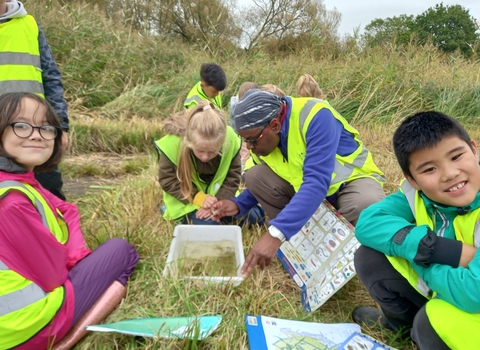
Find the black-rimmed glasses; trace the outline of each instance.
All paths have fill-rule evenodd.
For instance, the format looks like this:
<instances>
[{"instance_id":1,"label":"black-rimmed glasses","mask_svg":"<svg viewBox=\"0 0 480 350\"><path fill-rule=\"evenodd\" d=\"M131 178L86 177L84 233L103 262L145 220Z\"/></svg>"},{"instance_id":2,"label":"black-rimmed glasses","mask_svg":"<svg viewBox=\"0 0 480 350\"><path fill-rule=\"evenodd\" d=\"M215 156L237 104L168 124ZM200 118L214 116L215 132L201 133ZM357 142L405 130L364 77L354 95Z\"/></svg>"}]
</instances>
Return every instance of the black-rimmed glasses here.
<instances>
[{"instance_id":1,"label":"black-rimmed glasses","mask_svg":"<svg viewBox=\"0 0 480 350\"><path fill-rule=\"evenodd\" d=\"M59 129L58 127L50 125L34 126L28 123L24 122L15 122L8 125L11 126L14 133L17 137L24 138L28 138L34 133L34 129L38 129L40 135L43 139L48 140L52 140L57 136Z\"/></svg>"}]
</instances>

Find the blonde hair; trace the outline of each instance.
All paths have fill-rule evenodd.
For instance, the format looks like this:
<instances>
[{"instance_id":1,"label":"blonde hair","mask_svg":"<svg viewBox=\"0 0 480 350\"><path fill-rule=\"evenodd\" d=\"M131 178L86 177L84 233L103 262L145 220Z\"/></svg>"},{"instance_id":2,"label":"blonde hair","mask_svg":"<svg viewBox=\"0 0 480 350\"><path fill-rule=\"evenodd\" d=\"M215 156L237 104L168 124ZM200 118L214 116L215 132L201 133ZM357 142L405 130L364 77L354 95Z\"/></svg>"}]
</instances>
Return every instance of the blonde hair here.
<instances>
[{"instance_id":1,"label":"blonde hair","mask_svg":"<svg viewBox=\"0 0 480 350\"><path fill-rule=\"evenodd\" d=\"M259 88L258 84L257 84L253 82L244 82L244 83L240 85L238 92L238 99L240 100L247 91L253 89L257 89Z\"/></svg>"},{"instance_id":2,"label":"blonde hair","mask_svg":"<svg viewBox=\"0 0 480 350\"><path fill-rule=\"evenodd\" d=\"M192 182L192 174L194 170L191 150L196 148L209 147L215 151L219 152L226 139L227 123L226 119L222 111L216 109L212 103L208 101L203 101L192 109L188 110L188 115L180 117L185 119L183 138L177 169L177 178L179 179L181 192L185 199L191 202L193 201L192 194L193 187Z\"/></svg>"},{"instance_id":3,"label":"blonde hair","mask_svg":"<svg viewBox=\"0 0 480 350\"><path fill-rule=\"evenodd\" d=\"M271 84L266 84L260 87L261 90L268 91L273 93L281 97L285 97L286 95L277 85Z\"/></svg>"},{"instance_id":4,"label":"blonde hair","mask_svg":"<svg viewBox=\"0 0 480 350\"><path fill-rule=\"evenodd\" d=\"M326 97L323 93L318 84L312 76L308 74L303 74L299 79L296 86L296 92L299 97L313 97L318 98L323 100Z\"/></svg>"}]
</instances>

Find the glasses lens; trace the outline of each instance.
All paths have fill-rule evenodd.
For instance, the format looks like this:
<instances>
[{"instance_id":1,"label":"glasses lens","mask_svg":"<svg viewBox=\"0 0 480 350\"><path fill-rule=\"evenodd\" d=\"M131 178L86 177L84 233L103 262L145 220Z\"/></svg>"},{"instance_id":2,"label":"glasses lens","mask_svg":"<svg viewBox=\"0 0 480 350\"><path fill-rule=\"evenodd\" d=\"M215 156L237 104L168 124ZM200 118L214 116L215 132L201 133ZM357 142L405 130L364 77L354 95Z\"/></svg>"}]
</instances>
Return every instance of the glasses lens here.
<instances>
[{"instance_id":1,"label":"glasses lens","mask_svg":"<svg viewBox=\"0 0 480 350\"><path fill-rule=\"evenodd\" d=\"M41 126L39 130L42 137L47 140L50 140L55 138L57 134L57 128L53 126L47 125L43 125L45 126Z\"/></svg>"},{"instance_id":2,"label":"glasses lens","mask_svg":"<svg viewBox=\"0 0 480 350\"><path fill-rule=\"evenodd\" d=\"M257 139L247 139L243 138L243 141L248 144L255 145L257 141Z\"/></svg>"},{"instance_id":3,"label":"glasses lens","mask_svg":"<svg viewBox=\"0 0 480 350\"><path fill-rule=\"evenodd\" d=\"M14 123L16 124L12 124L14 133L19 137L28 137L31 135L32 131L32 126L26 123Z\"/></svg>"}]
</instances>

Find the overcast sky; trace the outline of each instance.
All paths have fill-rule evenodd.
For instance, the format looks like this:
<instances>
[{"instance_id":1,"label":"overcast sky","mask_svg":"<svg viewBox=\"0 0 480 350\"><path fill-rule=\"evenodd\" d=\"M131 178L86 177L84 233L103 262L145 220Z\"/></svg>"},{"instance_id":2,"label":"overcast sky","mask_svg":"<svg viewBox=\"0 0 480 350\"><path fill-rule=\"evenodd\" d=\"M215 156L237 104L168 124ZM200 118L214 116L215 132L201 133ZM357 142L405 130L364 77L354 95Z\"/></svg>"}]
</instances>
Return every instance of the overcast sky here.
<instances>
[{"instance_id":1,"label":"overcast sky","mask_svg":"<svg viewBox=\"0 0 480 350\"><path fill-rule=\"evenodd\" d=\"M364 27L374 19L379 18L383 18L398 16L402 14L411 15L418 15L437 4L441 3L441 0L399 0L401 1L369 0L362 1L354 0L324 0L324 4L329 11L335 8L342 14L342 20L339 29L339 34L348 33L352 34L355 27L360 26L360 30L363 31ZM443 2L445 6L458 4L469 10L470 15L479 20L480 18L480 0L444 1ZM239 0L242 1L249 1L247 0Z\"/></svg>"},{"instance_id":2,"label":"overcast sky","mask_svg":"<svg viewBox=\"0 0 480 350\"><path fill-rule=\"evenodd\" d=\"M411 15L419 15L431 7L442 2L445 6L459 4L470 11L469 13L480 22L480 0L463 0L459 1L439 0L363 0L322 0L329 11L335 8L342 14L342 19L339 28L339 34L349 33L353 34L354 28L359 27L362 33L365 26L373 20L377 18L383 18L398 16L402 14ZM251 6L253 0L236 0L240 6Z\"/></svg>"}]
</instances>

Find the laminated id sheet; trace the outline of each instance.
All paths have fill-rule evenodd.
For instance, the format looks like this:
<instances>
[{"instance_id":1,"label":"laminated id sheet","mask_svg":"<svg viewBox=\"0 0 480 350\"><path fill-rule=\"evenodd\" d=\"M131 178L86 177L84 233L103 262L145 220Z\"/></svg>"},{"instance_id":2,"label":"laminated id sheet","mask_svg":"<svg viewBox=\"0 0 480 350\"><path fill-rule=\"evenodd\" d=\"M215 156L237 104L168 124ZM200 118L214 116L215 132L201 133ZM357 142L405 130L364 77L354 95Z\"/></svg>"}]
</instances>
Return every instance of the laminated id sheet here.
<instances>
[{"instance_id":1,"label":"laminated id sheet","mask_svg":"<svg viewBox=\"0 0 480 350\"><path fill-rule=\"evenodd\" d=\"M288 241L284 242L277 253L279 259L301 290L302 294L302 303L307 313L318 308L355 275L353 260L355 251L360 245L355 237L354 228L330 203L324 200L318 209L301 230Z\"/></svg>"}]
</instances>

